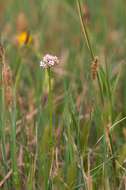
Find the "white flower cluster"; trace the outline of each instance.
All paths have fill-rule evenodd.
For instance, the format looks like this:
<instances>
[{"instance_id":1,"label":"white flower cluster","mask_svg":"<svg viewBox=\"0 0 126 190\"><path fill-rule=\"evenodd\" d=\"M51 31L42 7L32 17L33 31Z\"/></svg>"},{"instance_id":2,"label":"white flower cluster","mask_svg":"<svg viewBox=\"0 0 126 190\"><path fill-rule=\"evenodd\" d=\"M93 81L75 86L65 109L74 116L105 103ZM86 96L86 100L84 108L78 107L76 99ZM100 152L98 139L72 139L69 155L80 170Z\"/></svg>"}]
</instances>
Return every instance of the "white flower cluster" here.
<instances>
[{"instance_id":1,"label":"white flower cluster","mask_svg":"<svg viewBox=\"0 0 126 190\"><path fill-rule=\"evenodd\" d=\"M59 61L57 57L58 56L49 55L51 54L46 54L40 62L40 67L42 67L44 69L51 67L59 63Z\"/></svg>"}]
</instances>

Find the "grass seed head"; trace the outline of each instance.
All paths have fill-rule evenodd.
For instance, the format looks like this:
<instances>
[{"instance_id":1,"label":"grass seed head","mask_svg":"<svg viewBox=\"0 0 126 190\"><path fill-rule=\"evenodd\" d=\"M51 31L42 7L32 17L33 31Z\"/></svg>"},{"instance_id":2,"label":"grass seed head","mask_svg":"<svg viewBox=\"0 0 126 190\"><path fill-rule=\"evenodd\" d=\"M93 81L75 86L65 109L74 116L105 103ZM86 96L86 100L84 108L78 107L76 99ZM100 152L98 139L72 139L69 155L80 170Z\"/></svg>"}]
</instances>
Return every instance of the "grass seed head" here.
<instances>
[{"instance_id":1,"label":"grass seed head","mask_svg":"<svg viewBox=\"0 0 126 190\"><path fill-rule=\"evenodd\" d=\"M3 85L6 86L10 86L12 83L12 74L11 70L9 66L5 64L3 67L2 71L3 81Z\"/></svg>"},{"instance_id":2,"label":"grass seed head","mask_svg":"<svg viewBox=\"0 0 126 190\"><path fill-rule=\"evenodd\" d=\"M92 75L92 79L95 80L97 75L98 69L98 57L95 57L95 58L92 63L91 68Z\"/></svg>"},{"instance_id":3,"label":"grass seed head","mask_svg":"<svg viewBox=\"0 0 126 190\"><path fill-rule=\"evenodd\" d=\"M11 86L7 86L5 89L5 100L7 107L11 106L13 101L13 97L12 88Z\"/></svg>"},{"instance_id":4,"label":"grass seed head","mask_svg":"<svg viewBox=\"0 0 126 190\"><path fill-rule=\"evenodd\" d=\"M0 63L3 63L4 58L5 54L5 52L3 47L0 43Z\"/></svg>"}]
</instances>

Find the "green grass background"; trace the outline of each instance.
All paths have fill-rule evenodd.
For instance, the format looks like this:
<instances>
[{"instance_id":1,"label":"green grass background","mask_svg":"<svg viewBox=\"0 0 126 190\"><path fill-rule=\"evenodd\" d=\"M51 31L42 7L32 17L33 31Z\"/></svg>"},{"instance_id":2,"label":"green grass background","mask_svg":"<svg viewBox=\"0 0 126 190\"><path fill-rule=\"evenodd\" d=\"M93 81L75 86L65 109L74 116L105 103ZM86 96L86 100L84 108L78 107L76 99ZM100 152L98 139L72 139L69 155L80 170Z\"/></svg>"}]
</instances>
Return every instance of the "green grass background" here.
<instances>
[{"instance_id":1,"label":"green grass background","mask_svg":"<svg viewBox=\"0 0 126 190\"><path fill-rule=\"evenodd\" d=\"M126 187L126 120L121 121L126 115L126 63L125 59L126 55L126 26L125 22L126 14L126 4L125 0L95 0L81 1L82 7L86 4L89 10L89 19L87 23L87 28L94 54L99 57L99 71L104 103L102 103L97 79L93 81L91 75L91 66L92 62L82 31L75 0L5 0L7 1L0 0L0 38L5 50L7 64L11 67L13 77L14 103L10 111L5 104L4 95L2 92L3 87L1 84L0 133L0 142L1 146L0 163L0 181L4 180L8 172L12 170L10 177L4 183L0 188L3 190L74 190L117 190L124 190ZM58 56L61 64L52 70L53 86L53 127L54 137L53 142L50 142L49 120L47 93L48 84L46 78L46 72L40 68L39 63L45 53L50 53ZM15 47L13 40L18 33L16 26L16 20L20 12L24 12L28 22L28 30L33 38L37 35L37 47L32 44L28 46L20 47ZM119 124L115 125L108 136L107 127L117 123L120 120ZM7 25L11 28L9 33L6 36ZM104 135L101 141L97 144L98 139ZM109 142L112 146L113 150L111 154ZM18 136L15 134L19 130ZM32 118L28 118L29 114ZM21 161L22 165L18 165ZM21 124L17 125L18 121Z\"/></svg>"}]
</instances>

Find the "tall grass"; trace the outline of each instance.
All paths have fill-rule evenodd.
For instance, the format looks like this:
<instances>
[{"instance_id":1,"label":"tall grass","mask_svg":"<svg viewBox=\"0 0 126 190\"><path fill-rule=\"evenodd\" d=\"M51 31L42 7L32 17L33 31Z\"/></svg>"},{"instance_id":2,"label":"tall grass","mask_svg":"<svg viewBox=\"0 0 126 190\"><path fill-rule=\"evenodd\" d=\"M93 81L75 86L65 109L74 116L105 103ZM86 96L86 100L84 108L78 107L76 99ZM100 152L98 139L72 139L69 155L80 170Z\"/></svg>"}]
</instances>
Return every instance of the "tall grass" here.
<instances>
[{"instance_id":1,"label":"tall grass","mask_svg":"<svg viewBox=\"0 0 126 190\"><path fill-rule=\"evenodd\" d=\"M1 0L1 9L0 18L1 22L0 73L0 150L0 189L5 190L21 189L36 190L120 190L126 189L126 168L125 164L126 154L126 134L125 123L126 118L125 99L125 29L124 25L125 11L125 1L121 0L104 1L96 0L95 2L91 0L87 2L79 0L63 1L56 0L50 1L49 0L25 1L8 0L5 2ZM39 63L45 53L51 53L57 55L61 63L47 72L40 68ZM22 31L27 34L23 44L17 40L22 35ZM31 37L32 43L28 42ZM112 7L110 12L110 3Z\"/></svg>"}]
</instances>

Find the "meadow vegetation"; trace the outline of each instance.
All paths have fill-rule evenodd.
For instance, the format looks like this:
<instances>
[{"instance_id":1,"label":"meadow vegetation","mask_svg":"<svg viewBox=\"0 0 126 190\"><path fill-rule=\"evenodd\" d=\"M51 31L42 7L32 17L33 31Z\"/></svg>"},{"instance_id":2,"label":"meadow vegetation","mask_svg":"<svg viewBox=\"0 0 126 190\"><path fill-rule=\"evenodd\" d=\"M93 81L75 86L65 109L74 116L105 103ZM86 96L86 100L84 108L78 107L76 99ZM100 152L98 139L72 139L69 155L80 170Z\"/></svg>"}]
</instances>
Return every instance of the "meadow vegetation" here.
<instances>
[{"instance_id":1,"label":"meadow vegetation","mask_svg":"<svg viewBox=\"0 0 126 190\"><path fill-rule=\"evenodd\" d=\"M34 0L0 0L0 110L0 189L3 190L126 190L126 23L126 0L120 0ZM43 57L48 54L54 55L57 63L54 67L43 68Z\"/></svg>"}]
</instances>

